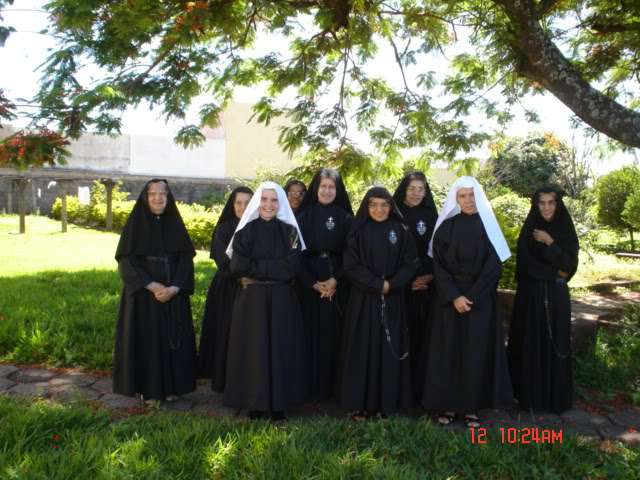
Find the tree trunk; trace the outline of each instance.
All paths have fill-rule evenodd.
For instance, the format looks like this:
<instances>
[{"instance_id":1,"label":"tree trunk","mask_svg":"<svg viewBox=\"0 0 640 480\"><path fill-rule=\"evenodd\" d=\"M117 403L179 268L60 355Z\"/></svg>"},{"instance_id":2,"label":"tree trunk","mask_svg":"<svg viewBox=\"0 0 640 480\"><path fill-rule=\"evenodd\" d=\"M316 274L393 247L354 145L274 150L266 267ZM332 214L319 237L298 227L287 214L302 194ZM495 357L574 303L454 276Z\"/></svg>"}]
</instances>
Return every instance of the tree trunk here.
<instances>
[{"instance_id":1,"label":"tree trunk","mask_svg":"<svg viewBox=\"0 0 640 480\"><path fill-rule=\"evenodd\" d=\"M24 197L27 183L26 179L21 178L16 180L16 184L17 188L19 221L19 234L26 234L26 210L25 199Z\"/></svg>"},{"instance_id":2,"label":"tree trunk","mask_svg":"<svg viewBox=\"0 0 640 480\"><path fill-rule=\"evenodd\" d=\"M61 191L61 230L63 234L67 232L67 201L66 188L61 186L62 193Z\"/></svg>"},{"instance_id":3,"label":"tree trunk","mask_svg":"<svg viewBox=\"0 0 640 480\"><path fill-rule=\"evenodd\" d=\"M115 183L112 179L106 179L101 182L105 185L106 191L106 227L107 231L111 231L113 228L113 215L112 208L113 194L113 190Z\"/></svg>"},{"instance_id":4,"label":"tree trunk","mask_svg":"<svg viewBox=\"0 0 640 480\"><path fill-rule=\"evenodd\" d=\"M630 234L631 248L631 252L635 252L635 248L634 239L633 231L634 230L630 229Z\"/></svg>"},{"instance_id":5,"label":"tree trunk","mask_svg":"<svg viewBox=\"0 0 640 480\"><path fill-rule=\"evenodd\" d=\"M640 113L627 108L590 86L559 50L541 27L540 14L532 0L493 0L496 4L501 5L513 24L511 45L520 59L515 67L520 74L534 81L538 82L561 101L586 123L595 129L626 145L640 148Z\"/></svg>"}]
</instances>

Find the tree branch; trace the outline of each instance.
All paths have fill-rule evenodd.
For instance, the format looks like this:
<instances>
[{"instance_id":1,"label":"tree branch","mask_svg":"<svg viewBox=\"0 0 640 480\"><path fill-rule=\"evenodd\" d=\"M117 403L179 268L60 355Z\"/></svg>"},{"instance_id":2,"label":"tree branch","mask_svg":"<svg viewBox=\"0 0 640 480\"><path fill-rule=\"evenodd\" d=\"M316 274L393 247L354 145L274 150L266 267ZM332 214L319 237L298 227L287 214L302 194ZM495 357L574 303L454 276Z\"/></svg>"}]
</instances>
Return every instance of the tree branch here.
<instances>
[{"instance_id":1,"label":"tree branch","mask_svg":"<svg viewBox=\"0 0 640 480\"><path fill-rule=\"evenodd\" d=\"M513 24L511 46L519 57L516 67L518 73L534 81L538 82L561 101L586 123L597 130L622 143L636 148L640 147L640 113L627 108L591 86L564 56L540 26L535 14L535 6L531 0L493 0L497 5L501 5Z\"/></svg>"}]
</instances>

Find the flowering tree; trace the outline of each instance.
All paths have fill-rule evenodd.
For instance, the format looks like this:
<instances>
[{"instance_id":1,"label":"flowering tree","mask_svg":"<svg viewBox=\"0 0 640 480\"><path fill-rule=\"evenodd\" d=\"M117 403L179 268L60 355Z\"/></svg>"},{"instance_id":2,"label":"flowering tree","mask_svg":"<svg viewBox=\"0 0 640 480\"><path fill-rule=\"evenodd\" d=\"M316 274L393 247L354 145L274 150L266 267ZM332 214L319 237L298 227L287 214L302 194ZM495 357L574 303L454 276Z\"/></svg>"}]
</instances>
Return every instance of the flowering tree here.
<instances>
[{"instance_id":1,"label":"flowering tree","mask_svg":"<svg viewBox=\"0 0 640 480\"><path fill-rule=\"evenodd\" d=\"M20 172L32 167L40 167L48 165L64 164L69 151L65 148L69 145L69 141L57 133L45 128L41 128L34 131L22 130L0 141L0 167L7 168L14 168ZM20 220L20 233L26 233L24 191L29 180L20 174L15 180L18 190L18 205Z\"/></svg>"}]
</instances>

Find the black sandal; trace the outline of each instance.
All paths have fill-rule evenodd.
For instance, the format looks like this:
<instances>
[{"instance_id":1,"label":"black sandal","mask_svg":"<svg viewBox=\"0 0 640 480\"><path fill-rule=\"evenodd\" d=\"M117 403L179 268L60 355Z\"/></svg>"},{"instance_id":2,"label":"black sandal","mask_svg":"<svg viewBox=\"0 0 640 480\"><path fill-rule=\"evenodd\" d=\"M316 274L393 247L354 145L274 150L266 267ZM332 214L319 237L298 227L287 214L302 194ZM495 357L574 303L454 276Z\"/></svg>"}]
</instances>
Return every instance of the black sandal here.
<instances>
[{"instance_id":1,"label":"black sandal","mask_svg":"<svg viewBox=\"0 0 640 480\"><path fill-rule=\"evenodd\" d=\"M437 420L439 424L445 426L449 425L454 422L456 418L456 414L453 412L447 411L449 412L443 412L439 414L438 415Z\"/></svg>"},{"instance_id":2,"label":"black sandal","mask_svg":"<svg viewBox=\"0 0 640 480\"><path fill-rule=\"evenodd\" d=\"M475 414L465 414L464 417L464 421L467 428L480 428L482 425L480 418Z\"/></svg>"}]
</instances>

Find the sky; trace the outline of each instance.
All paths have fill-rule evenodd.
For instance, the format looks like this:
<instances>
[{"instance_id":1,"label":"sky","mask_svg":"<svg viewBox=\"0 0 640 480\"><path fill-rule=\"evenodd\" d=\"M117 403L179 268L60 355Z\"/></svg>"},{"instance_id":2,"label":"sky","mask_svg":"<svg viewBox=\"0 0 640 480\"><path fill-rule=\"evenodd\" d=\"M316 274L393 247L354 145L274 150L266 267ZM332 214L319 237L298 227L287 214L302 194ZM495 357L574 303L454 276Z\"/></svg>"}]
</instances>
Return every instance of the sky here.
<instances>
[{"instance_id":1,"label":"sky","mask_svg":"<svg viewBox=\"0 0 640 480\"><path fill-rule=\"evenodd\" d=\"M20 103L19 98L31 98L35 94L40 76L37 67L43 63L49 54L48 49L55 49L55 41L51 36L39 34L47 25L48 18L42 7L46 2L39 0L19 0L1 12L6 23L18 30L11 34L4 47L0 49L0 63L3 67L0 77L0 88L4 89L5 95L15 103ZM540 124L531 124L524 118L524 110L515 109L516 117L504 132L511 136L525 136L530 132L551 131L571 145L574 133L570 127L571 111L549 93L522 100L528 108L535 107L542 120ZM123 133L157 135L173 137L183 122L165 122L160 113L141 106L127 111L123 117ZM384 75L392 84L401 82L398 68L388 69L389 62L394 63L390 50L382 48L377 58L367 68L371 74ZM607 171L635 161L635 156L615 152L612 157L602 160L592 158L592 169L599 175ZM252 103L262 96L263 90L259 87L241 88L235 92L234 101ZM427 60L428 68L441 75L446 69L446 60L439 55L431 55ZM282 39L269 39L257 42L262 53L281 46ZM367 151L367 136L350 130L350 136ZM462 37L448 54L452 55L466 47ZM411 76L421 69L420 65L408 71L410 84L415 79ZM23 118L12 123L21 127L28 121ZM483 117L478 116L471 121L486 122ZM198 111L198 106L194 105L193 112ZM478 152L481 158L487 152Z\"/></svg>"}]
</instances>

